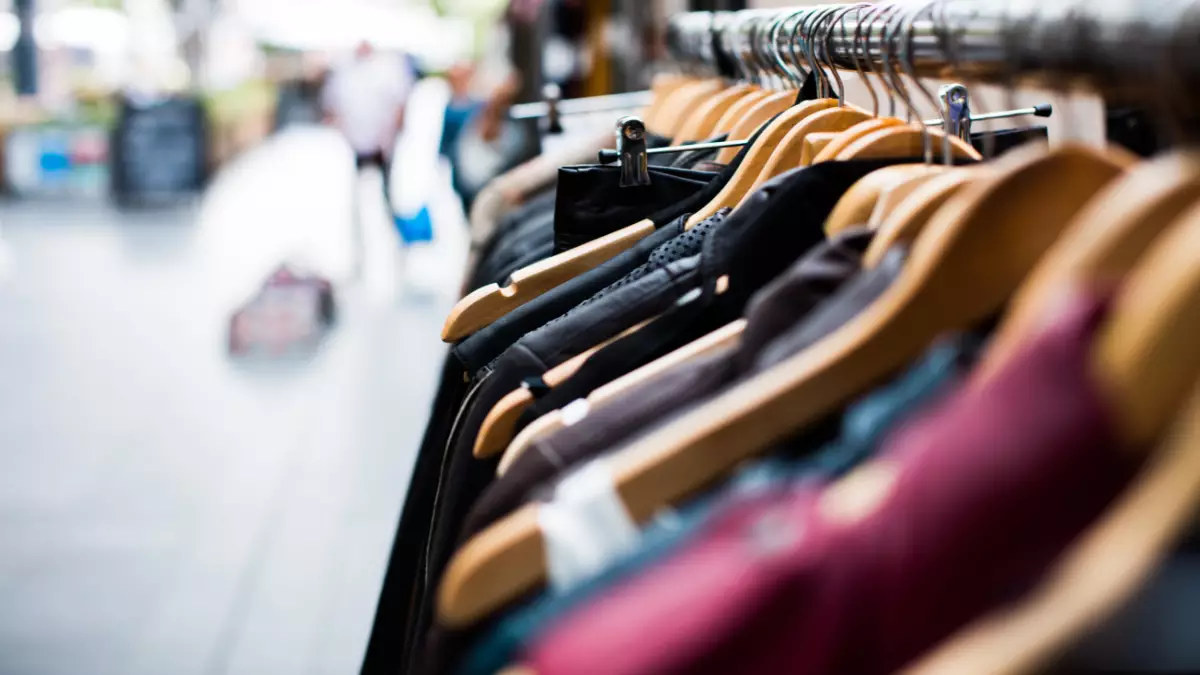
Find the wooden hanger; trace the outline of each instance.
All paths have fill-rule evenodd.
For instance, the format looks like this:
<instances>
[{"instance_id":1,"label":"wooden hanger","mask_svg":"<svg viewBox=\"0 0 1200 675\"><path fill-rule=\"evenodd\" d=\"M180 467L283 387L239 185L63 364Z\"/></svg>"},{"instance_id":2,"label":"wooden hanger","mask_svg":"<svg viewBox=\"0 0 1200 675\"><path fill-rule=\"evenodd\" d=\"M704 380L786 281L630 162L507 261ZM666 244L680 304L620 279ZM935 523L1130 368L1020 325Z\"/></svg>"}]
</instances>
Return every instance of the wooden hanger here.
<instances>
[{"instance_id":1,"label":"wooden hanger","mask_svg":"<svg viewBox=\"0 0 1200 675\"><path fill-rule=\"evenodd\" d=\"M633 389L657 377L678 365L738 343L744 330L746 323L744 319L739 319L696 340L597 389L585 398L589 409L594 410L618 399ZM498 475L502 475L515 460L535 442L565 427L564 415L562 409L551 412L537 419L518 434L506 450L498 469Z\"/></svg>"},{"instance_id":2,"label":"wooden hanger","mask_svg":"<svg viewBox=\"0 0 1200 675\"><path fill-rule=\"evenodd\" d=\"M656 116L656 121L659 125L663 136L673 138L682 127L686 120L687 115L708 98L724 90L727 86L722 80L714 78L699 81L686 85L671 93Z\"/></svg>"},{"instance_id":3,"label":"wooden hanger","mask_svg":"<svg viewBox=\"0 0 1200 675\"><path fill-rule=\"evenodd\" d=\"M688 219L685 227L690 228L715 214L720 208L735 207L754 188L758 176L785 135L801 121L810 115L837 105L836 99L820 99L803 103L788 109L770 122L747 153L729 181L715 198Z\"/></svg>"},{"instance_id":4,"label":"wooden hanger","mask_svg":"<svg viewBox=\"0 0 1200 675\"><path fill-rule=\"evenodd\" d=\"M977 369L982 373L992 373L1002 365L1054 301L1060 288L1083 279L1106 285L1114 285L1124 278L1149 245L1189 207L1200 199L1200 154L1182 151L1141 163L1100 192L1077 217L1060 243L1048 254L1016 296L1005 319L993 337L987 354Z\"/></svg>"},{"instance_id":5,"label":"wooden hanger","mask_svg":"<svg viewBox=\"0 0 1200 675\"><path fill-rule=\"evenodd\" d=\"M750 94L739 99L724 113L711 132L710 137L726 135L728 140L740 140L728 136L740 119L747 115L752 108L776 92L758 89Z\"/></svg>"},{"instance_id":6,"label":"wooden hanger","mask_svg":"<svg viewBox=\"0 0 1200 675\"><path fill-rule=\"evenodd\" d=\"M442 330L442 341L456 342L489 325L509 312L548 291L603 263L630 248L642 239L655 231L655 223L647 219L528 266L512 273L509 284L503 288L494 283L479 288L460 299L448 316Z\"/></svg>"},{"instance_id":7,"label":"wooden hanger","mask_svg":"<svg viewBox=\"0 0 1200 675\"><path fill-rule=\"evenodd\" d=\"M863 257L863 268L872 269L880 263L887 251L897 244L915 241L924 228L942 206L962 189L989 171L990 167L956 168L933 176L923 183L906 199L876 228L876 232Z\"/></svg>"},{"instance_id":8,"label":"wooden hanger","mask_svg":"<svg viewBox=\"0 0 1200 675\"><path fill-rule=\"evenodd\" d=\"M749 84L735 84L707 98L693 110L688 112L685 122L673 138L671 145L681 145L686 143L707 140L720 119L738 100L753 93L758 88Z\"/></svg>"},{"instance_id":9,"label":"wooden hanger","mask_svg":"<svg viewBox=\"0 0 1200 675\"><path fill-rule=\"evenodd\" d=\"M869 113L850 105L843 105L814 113L806 117L785 135L757 178L756 185L760 186L767 181L791 169L801 166L802 153L805 141L812 134L843 131L865 120L873 119Z\"/></svg>"},{"instance_id":10,"label":"wooden hanger","mask_svg":"<svg viewBox=\"0 0 1200 675\"><path fill-rule=\"evenodd\" d=\"M942 332L970 325L997 311L1074 214L1104 184L1124 169L1093 149L1067 146L1048 153L1037 147L1014 151L1005 167L971 185L944 206L918 239L899 279L878 300L835 333L802 352L633 441L610 459L616 489L632 519L643 523L665 507L692 495L740 463L819 419L904 366ZM469 541L451 561L439 590L438 612L445 626L467 626L533 588L545 578L545 550L538 523L538 505L528 504Z\"/></svg>"},{"instance_id":11,"label":"wooden hanger","mask_svg":"<svg viewBox=\"0 0 1200 675\"><path fill-rule=\"evenodd\" d=\"M825 222L824 229L827 237L832 237L849 228L868 224L881 197L889 190L921 178L926 178L934 176L948 168L944 165L928 164L904 164L880 168L868 174L854 183L838 201Z\"/></svg>"},{"instance_id":12,"label":"wooden hanger","mask_svg":"<svg viewBox=\"0 0 1200 675\"><path fill-rule=\"evenodd\" d=\"M936 170L916 173L897 183L886 187L880 192L874 208L868 217L866 224L871 230L876 231L883 226L908 198L920 187L936 177L954 169L943 165L935 164Z\"/></svg>"},{"instance_id":13,"label":"wooden hanger","mask_svg":"<svg viewBox=\"0 0 1200 675\"><path fill-rule=\"evenodd\" d=\"M524 411L536 401L529 389L522 387L510 392L494 405L482 423L473 448L473 455L477 458L489 457L505 449L512 437L517 423ZM591 356L604 347L650 323L654 319L648 319L546 371L542 378L543 382L552 389L567 380L576 373Z\"/></svg>"},{"instance_id":14,"label":"wooden hanger","mask_svg":"<svg viewBox=\"0 0 1200 675\"><path fill-rule=\"evenodd\" d=\"M879 129L862 136L852 142L837 153L836 159L842 161L857 159L874 159L922 156L925 150L925 137L929 135L935 153L941 154L943 139L948 137L952 156L957 159L982 160L982 155L970 144L957 137L936 129L924 129L919 125L905 125L896 127Z\"/></svg>"},{"instance_id":15,"label":"wooden hanger","mask_svg":"<svg viewBox=\"0 0 1200 675\"><path fill-rule=\"evenodd\" d=\"M841 132L824 147L812 160L811 164L834 160L843 149L859 138L875 131L885 128L904 125L905 121L894 117L883 117L881 118L872 118L856 124Z\"/></svg>"},{"instance_id":16,"label":"wooden hanger","mask_svg":"<svg viewBox=\"0 0 1200 675\"><path fill-rule=\"evenodd\" d=\"M661 74L654 77L651 86L652 95L650 104L644 111L642 116L648 130L654 133L659 133L660 127L658 116L661 112L664 105L671 95L685 86L698 82L696 78L680 74Z\"/></svg>"},{"instance_id":17,"label":"wooden hanger","mask_svg":"<svg viewBox=\"0 0 1200 675\"><path fill-rule=\"evenodd\" d=\"M804 138L800 162L800 166L808 166L814 163L814 158L838 136L838 132L818 132L809 134Z\"/></svg>"},{"instance_id":18,"label":"wooden hanger","mask_svg":"<svg viewBox=\"0 0 1200 675\"><path fill-rule=\"evenodd\" d=\"M1124 604L1150 578L1157 565L1190 530L1200 507L1200 359L1192 339L1200 327L1200 264L1192 253L1200 243L1200 208L1194 206L1153 243L1129 275L1097 339L1093 354L1096 374L1116 406L1121 432L1133 452L1141 452L1157 439L1158 447L1136 480L1099 521L1072 545L1034 591L1016 606L981 619L904 671L921 675L948 675L966 672L1011 675L1038 672ZM1099 267L1100 281L1105 279L1109 270Z\"/></svg>"},{"instance_id":19,"label":"wooden hanger","mask_svg":"<svg viewBox=\"0 0 1200 675\"><path fill-rule=\"evenodd\" d=\"M1116 414L1117 425L1128 444L1138 447L1153 442L1170 419L1196 380L1200 367L1200 350L1196 349L1196 336L1200 334L1200 264L1195 256L1200 247L1200 209L1193 206L1165 233L1154 241L1119 295L1112 317L1102 330L1094 356L1094 374L1101 383Z\"/></svg>"},{"instance_id":20,"label":"wooden hanger","mask_svg":"<svg viewBox=\"0 0 1200 675\"><path fill-rule=\"evenodd\" d=\"M771 94L762 99L740 118L729 131L729 140L737 140L748 139L764 124L777 115L791 108L797 95L796 91L785 91ZM716 156L716 163L727 164L734 159L740 150L738 147L722 148Z\"/></svg>"}]
</instances>

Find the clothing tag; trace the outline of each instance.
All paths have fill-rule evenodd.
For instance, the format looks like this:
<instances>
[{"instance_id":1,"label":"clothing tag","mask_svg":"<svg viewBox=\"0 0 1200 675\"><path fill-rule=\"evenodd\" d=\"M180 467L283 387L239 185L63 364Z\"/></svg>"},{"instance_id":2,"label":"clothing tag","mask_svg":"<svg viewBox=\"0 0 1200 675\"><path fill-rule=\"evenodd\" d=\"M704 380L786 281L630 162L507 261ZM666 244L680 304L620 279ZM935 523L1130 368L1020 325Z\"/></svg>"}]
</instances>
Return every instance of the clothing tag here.
<instances>
[{"instance_id":1,"label":"clothing tag","mask_svg":"<svg viewBox=\"0 0 1200 675\"><path fill-rule=\"evenodd\" d=\"M538 518L546 548L548 576L551 588L558 592L566 591L598 574L622 556L634 551L640 538L639 529L630 516L615 489L612 468L603 460L596 460L570 475L557 486L553 500L539 505Z\"/></svg>"},{"instance_id":2,"label":"clothing tag","mask_svg":"<svg viewBox=\"0 0 1200 675\"><path fill-rule=\"evenodd\" d=\"M551 391L551 389L540 376L529 376L523 380L521 386L528 391L535 399L539 399Z\"/></svg>"},{"instance_id":3,"label":"clothing tag","mask_svg":"<svg viewBox=\"0 0 1200 675\"><path fill-rule=\"evenodd\" d=\"M821 497L819 507L821 515L829 522L844 525L853 525L871 516L883 505L894 489L899 479L899 469L890 462L880 460L862 466L832 485Z\"/></svg>"},{"instance_id":4,"label":"clothing tag","mask_svg":"<svg viewBox=\"0 0 1200 675\"><path fill-rule=\"evenodd\" d=\"M702 296L703 292L701 288L694 288L678 298L675 304L677 306L683 306L691 303L698 299Z\"/></svg>"},{"instance_id":5,"label":"clothing tag","mask_svg":"<svg viewBox=\"0 0 1200 675\"><path fill-rule=\"evenodd\" d=\"M588 400L581 398L571 402L561 410L562 423L566 426L573 426L585 418L590 413L590 406Z\"/></svg>"}]
</instances>

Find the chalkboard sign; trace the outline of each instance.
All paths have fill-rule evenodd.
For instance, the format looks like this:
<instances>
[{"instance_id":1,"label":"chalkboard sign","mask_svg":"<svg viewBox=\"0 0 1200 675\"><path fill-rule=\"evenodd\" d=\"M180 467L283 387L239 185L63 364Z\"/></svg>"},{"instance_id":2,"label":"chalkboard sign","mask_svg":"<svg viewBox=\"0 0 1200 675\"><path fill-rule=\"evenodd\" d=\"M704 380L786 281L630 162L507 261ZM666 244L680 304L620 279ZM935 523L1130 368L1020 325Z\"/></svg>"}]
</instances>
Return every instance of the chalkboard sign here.
<instances>
[{"instance_id":1,"label":"chalkboard sign","mask_svg":"<svg viewBox=\"0 0 1200 675\"><path fill-rule=\"evenodd\" d=\"M200 190L204 185L207 169L207 126L203 107L196 98L176 97L148 102L125 99L121 102L119 119L110 148L112 186L114 196L120 204L149 203L173 200Z\"/></svg>"}]
</instances>

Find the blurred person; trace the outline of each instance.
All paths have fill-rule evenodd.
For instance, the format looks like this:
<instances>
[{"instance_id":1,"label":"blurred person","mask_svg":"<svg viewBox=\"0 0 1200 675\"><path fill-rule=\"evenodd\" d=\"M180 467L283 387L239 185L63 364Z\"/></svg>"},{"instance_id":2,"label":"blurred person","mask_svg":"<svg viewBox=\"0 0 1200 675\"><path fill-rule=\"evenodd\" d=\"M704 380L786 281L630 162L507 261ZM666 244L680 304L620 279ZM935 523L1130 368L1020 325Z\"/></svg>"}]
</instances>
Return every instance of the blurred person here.
<instances>
[{"instance_id":1,"label":"blurred person","mask_svg":"<svg viewBox=\"0 0 1200 675\"><path fill-rule=\"evenodd\" d=\"M458 142L467 128L477 117L484 104L483 98L477 94L475 83L476 68L473 63L464 61L455 64L446 72L446 79L450 88L450 97L444 113L442 136L438 152L448 160L452 171L452 185L465 210L469 208L468 197L458 177L463 170L458 151Z\"/></svg>"},{"instance_id":2,"label":"blurred person","mask_svg":"<svg viewBox=\"0 0 1200 675\"><path fill-rule=\"evenodd\" d=\"M442 155L453 161L453 150L460 135L471 119L483 106L483 100L475 93L474 81L476 68L473 63L464 61L455 64L447 71L446 78L450 88L450 99L446 107L440 151Z\"/></svg>"},{"instance_id":3,"label":"blurred person","mask_svg":"<svg viewBox=\"0 0 1200 675\"><path fill-rule=\"evenodd\" d=\"M407 60L396 55L378 53L368 41L358 44L352 59L331 70L322 93L322 106L326 123L339 128L355 154L358 173L369 167L378 167L383 175L383 192L389 215L396 221L390 193L392 154L403 125L406 105L416 78Z\"/></svg>"},{"instance_id":4,"label":"blurred person","mask_svg":"<svg viewBox=\"0 0 1200 675\"><path fill-rule=\"evenodd\" d=\"M529 126L508 119L509 109L519 94L523 77L510 60L511 32L503 21L498 21L485 40L480 55L469 69L464 68L453 74L452 87L459 88L476 103L474 109L454 138L446 140L443 148L454 170L453 185L468 213L476 196L490 180L523 161L531 144Z\"/></svg>"}]
</instances>

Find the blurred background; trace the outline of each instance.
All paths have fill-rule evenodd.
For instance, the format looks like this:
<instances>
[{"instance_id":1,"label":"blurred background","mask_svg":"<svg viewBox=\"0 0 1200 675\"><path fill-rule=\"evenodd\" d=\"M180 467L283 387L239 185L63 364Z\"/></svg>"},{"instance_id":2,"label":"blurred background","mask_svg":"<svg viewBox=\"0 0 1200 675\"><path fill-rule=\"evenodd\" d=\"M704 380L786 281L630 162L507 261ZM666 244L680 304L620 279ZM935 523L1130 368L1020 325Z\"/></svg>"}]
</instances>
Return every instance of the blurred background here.
<instances>
[{"instance_id":1,"label":"blurred background","mask_svg":"<svg viewBox=\"0 0 1200 675\"><path fill-rule=\"evenodd\" d=\"M512 102L539 100L547 83L571 97L644 89L654 68L667 15L693 9L739 9L746 3L617 0L0 0L0 547L0 675L352 673L361 663L395 527L444 350L439 327L458 294L468 243L465 213L477 191L492 177L573 133L542 137L535 121L513 122L505 112ZM577 115L571 121L594 132L596 122Z\"/></svg>"}]
</instances>

